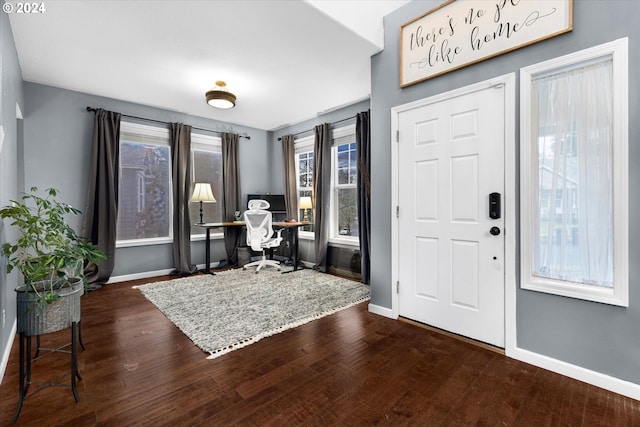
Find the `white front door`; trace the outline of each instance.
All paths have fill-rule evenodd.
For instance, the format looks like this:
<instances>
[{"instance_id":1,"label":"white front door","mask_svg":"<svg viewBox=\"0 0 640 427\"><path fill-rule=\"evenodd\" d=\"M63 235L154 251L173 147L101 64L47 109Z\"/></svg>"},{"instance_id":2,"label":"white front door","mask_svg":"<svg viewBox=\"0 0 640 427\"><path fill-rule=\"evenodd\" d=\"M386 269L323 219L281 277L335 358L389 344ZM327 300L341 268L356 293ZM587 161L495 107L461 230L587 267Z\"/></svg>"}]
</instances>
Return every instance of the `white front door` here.
<instances>
[{"instance_id":1,"label":"white front door","mask_svg":"<svg viewBox=\"0 0 640 427\"><path fill-rule=\"evenodd\" d=\"M504 348L505 322L504 294L505 290L504 190L505 85L502 84L439 98L398 114L398 252L398 312L401 316Z\"/></svg>"}]
</instances>

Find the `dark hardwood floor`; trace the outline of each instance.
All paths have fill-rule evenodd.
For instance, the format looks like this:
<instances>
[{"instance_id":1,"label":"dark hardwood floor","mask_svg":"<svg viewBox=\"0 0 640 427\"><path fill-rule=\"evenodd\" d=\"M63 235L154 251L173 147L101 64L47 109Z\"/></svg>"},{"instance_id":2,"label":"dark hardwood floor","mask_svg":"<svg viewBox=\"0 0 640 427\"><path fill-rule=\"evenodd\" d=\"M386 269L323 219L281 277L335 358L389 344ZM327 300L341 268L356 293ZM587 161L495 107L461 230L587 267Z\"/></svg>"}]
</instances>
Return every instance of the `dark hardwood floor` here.
<instances>
[{"instance_id":1,"label":"dark hardwood floor","mask_svg":"<svg viewBox=\"0 0 640 427\"><path fill-rule=\"evenodd\" d=\"M331 426L405 425L426 426L640 426L640 402L522 363L476 345L408 323L368 314L366 302L209 361L203 353L132 286L157 279L114 284L83 296L83 340L87 350L79 352L80 381L78 387L81 401L75 404L70 388L51 387L28 396L16 425L49 426L207 426L258 425L285 426L306 425ZM0 425L9 426L18 400L18 345L16 340L0 390ZM34 379L45 379L68 371L69 355L53 354L33 364ZM69 341L69 330L43 336L42 345L52 347Z\"/></svg>"}]
</instances>

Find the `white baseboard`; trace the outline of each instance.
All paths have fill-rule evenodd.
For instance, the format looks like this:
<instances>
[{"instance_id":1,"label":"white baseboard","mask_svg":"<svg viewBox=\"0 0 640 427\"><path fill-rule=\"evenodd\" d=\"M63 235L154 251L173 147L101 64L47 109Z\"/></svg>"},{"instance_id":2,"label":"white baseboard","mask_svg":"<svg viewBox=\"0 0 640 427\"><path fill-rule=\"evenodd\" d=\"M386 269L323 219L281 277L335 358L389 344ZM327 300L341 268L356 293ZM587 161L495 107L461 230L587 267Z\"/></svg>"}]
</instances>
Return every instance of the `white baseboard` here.
<instances>
[{"instance_id":1,"label":"white baseboard","mask_svg":"<svg viewBox=\"0 0 640 427\"><path fill-rule=\"evenodd\" d=\"M14 343L17 330L17 323L18 322L14 321L9 336L8 344L3 355L0 361L0 385L4 377L5 372L8 365L9 357L11 352L13 341Z\"/></svg>"},{"instance_id":2,"label":"white baseboard","mask_svg":"<svg viewBox=\"0 0 640 427\"><path fill-rule=\"evenodd\" d=\"M175 269L164 269L162 270L150 271L138 273L117 276L113 276L108 279L107 284L111 284L125 281L134 280L167 275L171 273ZM210 268L216 268L220 262L210 263ZM203 270L206 264L199 264L195 266L199 269Z\"/></svg>"},{"instance_id":3,"label":"white baseboard","mask_svg":"<svg viewBox=\"0 0 640 427\"><path fill-rule=\"evenodd\" d=\"M640 385L619 379L608 375L584 368L556 359L516 347L513 349L506 349L507 356L562 375L614 392L629 397L633 399L640 400Z\"/></svg>"},{"instance_id":4,"label":"white baseboard","mask_svg":"<svg viewBox=\"0 0 640 427\"><path fill-rule=\"evenodd\" d=\"M161 270L151 271L144 272L110 277L106 284L118 283L131 280L144 279L152 277L167 275L171 273L174 269L165 269ZM301 261L306 268L313 268L314 264L310 262L305 261ZM218 267L220 263L218 262L213 262L210 264L210 268L214 269ZM203 270L205 268L205 264L203 263L201 264L197 264L196 266L199 270ZM256 257L256 260L260 258L261 257Z\"/></svg>"},{"instance_id":5,"label":"white baseboard","mask_svg":"<svg viewBox=\"0 0 640 427\"><path fill-rule=\"evenodd\" d=\"M601 373L546 356L527 350L516 347L505 349L505 356L533 365L601 388L633 399L640 400L640 384L629 382ZM391 309L372 304L369 304L368 308L369 312L389 318L395 318Z\"/></svg>"},{"instance_id":6,"label":"white baseboard","mask_svg":"<svg viewBox=\"0 0 640 427\"><path fill-rule=\"evenodd\" d=\"M385 317L395 319L398 318L394 316L393 313L392 309L391 309L370 303L368 306L368 311L374 314L376 314Z\"/></svg>"},{"instance_id":7,"label":"white baseboard","mask_svg":"<svg viewBox=\"0 0 640 427\"><path fill-rule=\"evenodd\" d=\"M144 272L110 277L106 284L110 284L117 283L132 280L142 279L147 278L166 275L170 274L174 269L163 269L165 270L160 270Z\"/></svg>"}]
</instances>

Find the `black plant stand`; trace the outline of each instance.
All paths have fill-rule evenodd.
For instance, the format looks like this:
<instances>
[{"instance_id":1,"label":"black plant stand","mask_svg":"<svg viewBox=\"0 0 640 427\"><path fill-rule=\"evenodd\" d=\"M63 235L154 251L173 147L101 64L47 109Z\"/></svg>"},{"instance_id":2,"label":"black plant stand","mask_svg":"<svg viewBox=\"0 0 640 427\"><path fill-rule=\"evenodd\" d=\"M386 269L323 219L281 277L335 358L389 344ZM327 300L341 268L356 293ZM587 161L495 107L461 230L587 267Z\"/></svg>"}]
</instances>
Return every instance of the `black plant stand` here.
<instances>
[{"instance_id":1,"label":"black plant stand","mask_svg":"<svg viewBox=\"0 0 640 427\"><path fill-rule=\"evenodd\" d=\"M78 341L82 349L82 350L86 350L86 348L84 344L82 339L82 335L81 320L77 322L78 328ZM42 350L50 350L41 348L40 341L40 335L36 335L36 352L33 358L34 360L38 358L39 356L39 351Z\"/></svg>"},{"instance_id":2,"label":"black plant stand","mask_svg":"<svg viewBox=\"0 0 640 427\"><path fill-rule=\"evenodd\" d=\"M76 380L80 381L82 379L78 372L77 350L79 338L79 326L80 322L71 322L71 343L55 349L45 348L40 348L40 335L37 336L37 346L35 355L32 358L32 336L28 336L23 331L19 335L19 399L17 408L12 421L16 422L20 414L23 402L27 395L31 384L40 386L39 390L51 386L67 386L71 388L74 398L76 402L80 401L76 385ZM71 355L70 376L70 384L64 384L56 382L66 375L66 374L47 383L35 382L31 381L31 363L55 352L67 353ZM39 354L41 350L46 351L41 357ZM71 350L64 350L70 346Z\"/></svg>"}]
</instances>

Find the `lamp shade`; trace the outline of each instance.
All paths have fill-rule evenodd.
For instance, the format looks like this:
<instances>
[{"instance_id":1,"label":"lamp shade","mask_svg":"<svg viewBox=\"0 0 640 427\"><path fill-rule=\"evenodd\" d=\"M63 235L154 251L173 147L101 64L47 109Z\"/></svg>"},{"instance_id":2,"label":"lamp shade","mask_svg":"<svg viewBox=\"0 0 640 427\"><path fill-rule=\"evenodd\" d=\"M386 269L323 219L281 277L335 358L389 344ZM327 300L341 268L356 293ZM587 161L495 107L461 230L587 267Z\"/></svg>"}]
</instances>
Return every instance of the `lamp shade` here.
<instances>
[{"instance_id":1,"label":"lamp shade","mask_svg":"<svg viewBox=\"0 0 640 427\"><path fill-rule=\"evenodd\" d=\"M212 192L211 185L208 183L196 183L191 199L192 202L217 202Z\"/></svg>"},{"instance_id":2,"label":"lamp shade","mask_svg":"<svg viewBox=\"0 0 640 427\"><path fill-rule=\"evenodd\" d=\"M229 92L226 88L226 83L223 81L216 81L216 87L208 91L205 96L207 104L217 108L226 109L235 107L236 97L233 93Z\"/></svg>"},{"instance_id":3,"label":"lamp shade","mask_svg":"<svg viewBox=\"0 0 640 427\"><path fill-rule=\"evenodd\" d=\"M307 196L304 196L300 197L300 204L299 208L302 209L308 209L312 208L312 204L311 197Z\"/></svg>"}]
</instances>

